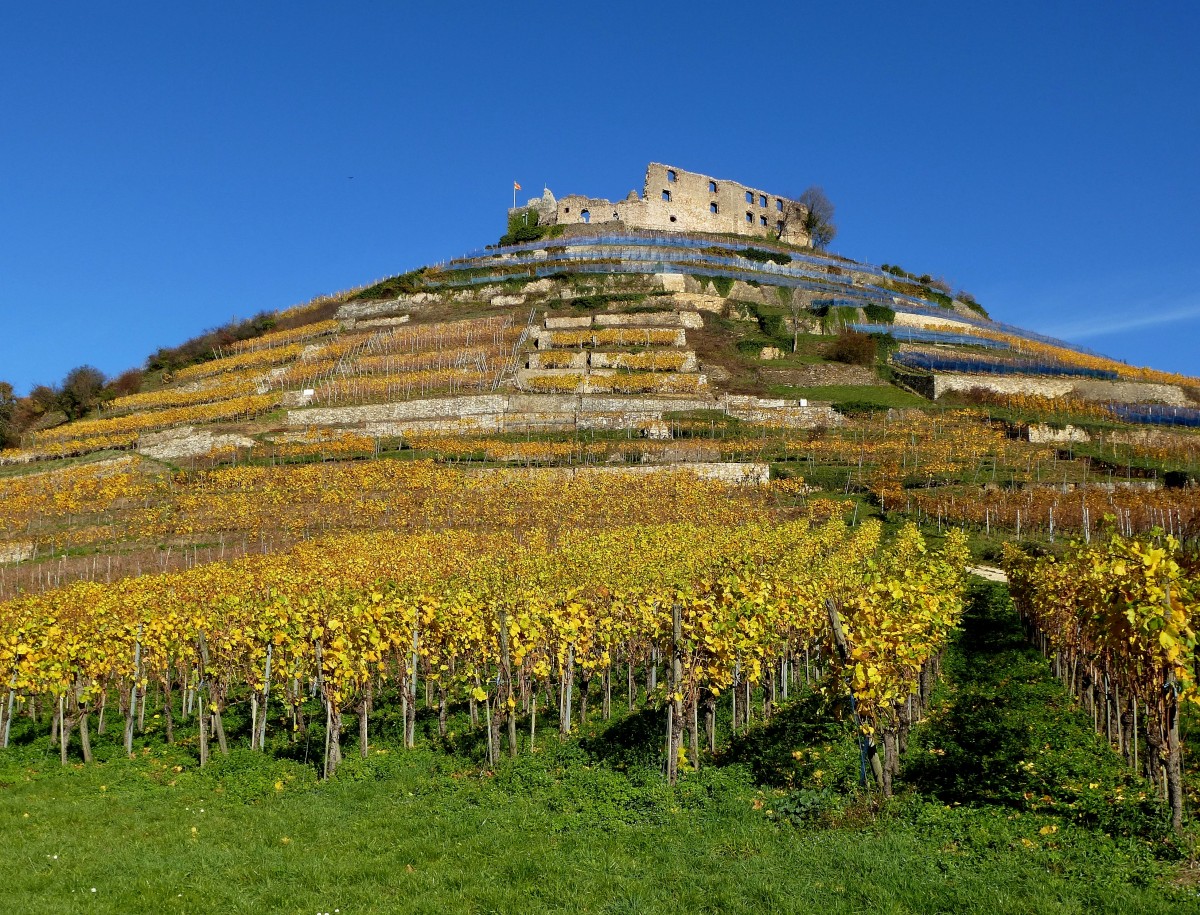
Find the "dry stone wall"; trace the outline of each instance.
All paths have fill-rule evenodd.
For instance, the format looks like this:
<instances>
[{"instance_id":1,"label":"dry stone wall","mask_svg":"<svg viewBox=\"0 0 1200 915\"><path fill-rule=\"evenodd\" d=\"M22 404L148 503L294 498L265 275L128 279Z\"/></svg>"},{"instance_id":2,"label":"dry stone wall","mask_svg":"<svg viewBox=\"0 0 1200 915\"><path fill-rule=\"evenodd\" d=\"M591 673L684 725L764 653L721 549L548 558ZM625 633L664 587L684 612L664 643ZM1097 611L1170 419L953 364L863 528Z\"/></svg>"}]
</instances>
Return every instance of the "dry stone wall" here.
<instances>
[{"instance_id":1,"label":"dry stone wall","mask_svg":"<svg viewBox=\"0 0 1200 915\"><path fill-rule=\"evenodd\" d=\"M1055 398L1074 396L1093 402L1143 403L1159 403L1177 406L1188 406L1192 404L1181 389L1173 385L1137 382L1073 378L1042 378L1031 376L995 376L953 373L939 373L932 376L932 393L926 395L937 399L949 392L966 392L976 389L1003 394L1024 394ZM921 376L907 376L906 382Z\"/></svg>"},{"instance_id":2,"label":"dry stone wall","mask_svg":"<svg viewBox=\"0 0 1200 915\"><path fill-rule=\"evenodd\" d=\"M248 448L255 444L254 440L244 435L215 433L210 429L191 426L181 426L156 433L144 434L139 439L137 450L140 454L162 460L171 460L208 454L213 449L225 447Z\"/></svg>"},{"instance_id":3,"label":"dry stone wall","mask_svg":"<svg viewBox=\"0 0 1200 915\"><path fill-rule=\"evenodd\" d=\"M1091 441L1091 437L1087 430L1069 424L1062 428L1056 428L1046 424L1032 424L1025 429L1025 437L1030 443L1039 444L1058 444L1085 443Z\"/></svg>"},{"instance_id":4,"label":"dry stone wall","mask_svg":"<svg viewBox=\"0 0 1200 915\"><path fill-rule=\"evenodd\" d=\"M770 399L739 395L725 395L721 400L723 410L732 417L749 422L771 424L797 428L813 428L843 425L844 418L828 404L811 403L801 406L798 402L779 399Z\"/></svg>"},{"instance_id":5,"label":"dry stone wall","mask_svg":"<svg viewBox=\"0 0 1200 915\"><path fill-rule=\"evenodd\" d=\"M25 561L34 557L36 549L35 544L31 541L10 541L8 542L0 542L0 564L11 564Z\"/></svg>"},{"instance_id":6,"label":"dry stone wall","mask_svg":"<svg viewBox=\"0 0 1200 915\"><path fill-rule=\"evenodd\" d=\"M653 475L684 472L689 473L703 480L717 481L736 485L759 485L768 483L770 478L769 464L756 462L692 462L662 464L604 467L548 468L536 468L522 469L522 475L555 479L568 479L580 476L599 475ZM470 472L482 475L513 472L502 468L482 468Z\"/></svg>"},{"instance_id":7,"label":"dry stone wall","mask_svg":"<svg viewBox=\"0 0 1200 915\"><path fill-rule=\"evenodd\" d=\"M934 315L912 314L901 312L896 312L893 322L896 326L921 328L926 326L931 327L946 328L968 332L974 330L975 326L965 322Z\"/></svg>"},{"instance_id":8,"label":"dry stone wall","mask_svg":"<svg viewBox=\"0 0 1200 915\"><path fill-rule=\"evenodd\" d=\"M796 401L730 395L717 400L709 397L627 396L596 394L511 394L449 397L360 406L307 408L288 411L288 425L293 428L333 426L359 428L374 436L391 437L432 431L465 434L533 429L639 429L672 413L716 409L740 419L796 428L813 428L840 425L844 419L826 403L802 406Z\"/></svg>"},{"instance_id":9,"label":"dry stone wall","mask_svg":"<svg viewBox=\"0 0 1200 915\"><path fill-rule=\"evenodd\" d=\"M1030 443L1059 444L1097 442L1110 445L1124 444L1144 447L1149 446L1162 446L1182 449L1193 448L1200 454L1200 434L1156 428L1115 429L1092 431L1068 424L1061 429L1045 424L1030 424L1020 431Z\"/></svg>"}]
</instances>

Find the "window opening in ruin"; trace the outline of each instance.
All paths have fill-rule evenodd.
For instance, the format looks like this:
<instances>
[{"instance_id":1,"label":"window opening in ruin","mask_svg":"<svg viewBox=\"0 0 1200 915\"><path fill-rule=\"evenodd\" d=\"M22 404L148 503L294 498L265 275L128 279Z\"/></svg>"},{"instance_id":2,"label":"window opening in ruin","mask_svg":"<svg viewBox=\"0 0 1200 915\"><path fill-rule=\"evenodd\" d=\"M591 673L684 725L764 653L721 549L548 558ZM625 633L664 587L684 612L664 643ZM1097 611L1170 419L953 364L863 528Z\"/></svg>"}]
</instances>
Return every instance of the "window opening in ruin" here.
<instances>
[{"instance_id":1,"label":"window opening in ruin","mask_svg":"<svg viewBox=\"0 0 1200 915\"><path fill-rule=\"evenodd\" d=\"M747 211L746 216L746 220L748 224L753 224L753 213Z\"/></svg>"},{"instance_id":2,"label":"window opening in ruin","mask_svg":"<svg viewBox=\"0 0 1200 915\"><path fill-rule=\"evenodd\" d=\"M674 223L675 221L676 223L676 216L673 215L669 217L670 222Z\"/></svg>"},{"instance_id":3,"label":"window opening in ruin","mask_svg":"<svg viewBox=\"0 0 1200 915\"><path fill-rule=\"evenodd\" d=\"M746 201L748 203L753 203L753 193L748 191L747 191L745 195Z\"/></svg>"},{"instance_id":4,"label":"window opening in ruin","mask_svg":"<svg viewBox=\"0 0 1200 915\"><path fill-rule=\"evenodd\" d=\"M568 207L564 207L564 213L568 213L570 212L570 208Z\"/></svg>"},{"instance_id":5,"label":"window opening in ruin","mask_svg":"<svg viewBox=\"0 0 1200 915\"><path fill-rule=\"evenodd\" d=\"M759 195L759 207L767 207L767 199L765 195Z\"/></svg>"},{"instance_id":6,"label":"window opening in ruin","mask_svg":"<svg viewBox=\"0 0 1200 915\"><path fill-rule=\"evenodd\" d=\"M717 193L717 185L715 181L709 181L709 193Z\"/></svg>"},{"instance_id":7,"label":"window opening in ruin","mask_svg":"<svg viewBox=\"0 0 1200 915\"><path fill-rule=\"evenodd\" d=\"M667 170L667 182L676 182L676 172L673 170Z\"/></svg>"},{"instance_id":8,"label":"window opening in ruin","mask_svg":"<svg viewBox=\"0 0 1200 915\"><path fill-rule=\"evenodd\" d=\"M776 205L775 207L777 211L783 211L783 203L782 199L776 199L775 203Z\"/></svg>"},{"instance_id":9,"label":"window opening in ruin","mask_svg":"<svg viewBox=\"0 0 1200 915\"><path fill-rule=\"evenodd\" d=\"M762 227L766 227L768 223L767 216L760 216L760 224Z\"/></svg>"},{"instance_id":10,"label":"window opening in ruin","mask_svg":"<svg viewBox=\"0 0 1200 915\"><path fill-rule=\"evenodd\" d=\"M619 214L616 212L614 212L613 215L613 219L617 219L619 218Z\"/></svg>"},{"instance_id":11,"label":"window opening in ruin","mask_svg":"<svg viewBox=\"0 0 1200 915\"><path fill-rule=\"evenodd\" d=\"M662 192L662 200L666 202L670 202L671 198L671 192L665 188Z\"/></svg>"},{"instance_id":12,"label":"window opening in ruin","mask_svg":"<svg viewBox=\"0 0 1200 915\"><path fill-rule=\"evenodd\" d=\"M781 220L776 222L776 232L782 235L784 228L784 222Z\"/></svg>"},{"instance_id":13,"label":"window opening in ruin","mask_svg":"<svg viewBox=\"0 0 1200 915\"><path fill-rule=\"evenodd\" d=\"M584 223L590 223L590 212L586 209L580 212L581 218Z\"/></svg>"},{"instance_id":14,"label":"window opening in ruin","mask_svg":"<svg viewBox=\"0 0 1200 915\"><path fill-rule=\"evenodd\" d=\"M715 201L710 204L710 212L716 215L719 211L718 205Z\"/></svg>"}]
</instances>

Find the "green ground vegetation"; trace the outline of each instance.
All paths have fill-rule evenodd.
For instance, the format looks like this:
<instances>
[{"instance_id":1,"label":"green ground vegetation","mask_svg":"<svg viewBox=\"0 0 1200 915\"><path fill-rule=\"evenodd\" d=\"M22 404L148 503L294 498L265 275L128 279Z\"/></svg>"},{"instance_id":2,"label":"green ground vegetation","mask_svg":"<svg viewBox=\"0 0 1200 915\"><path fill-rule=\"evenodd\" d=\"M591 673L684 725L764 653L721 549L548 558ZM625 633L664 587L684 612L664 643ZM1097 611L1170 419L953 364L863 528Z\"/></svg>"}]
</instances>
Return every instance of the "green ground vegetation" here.
<instances>
[{"instance_id":1,"label":"green ground vegetation","mask_svg":"<svg viewBox=\"0 0 1200 915\"><path fill-rule=\"evenodd\" d=\"M919 396L890 385L833 385L813 387L799 387L784 385L771 385L768 389L771 396L795 399L804 398L813 401L828 401L841 411L854 413L870 410L902 409L907 408L923 409L929 407L929 402Z\"/></svg>"},{"instance_id":2,"label":"green ground vegetation","mask_svg":"<svg viewBox=\"0 0 1200 915\"><path fill-rule=\"evenodd\" d=\"M486 768L482 739L459 710L445 739L436 737L436 711L422 708L417 749L406 751L387 729L365 759L352 750L334 781L318 782L319 727L297 742L278 732L264 754L238 748L248 723L229 713L232 752L199 769L194 736L181 727L174 745L164 743L157 717L137 739L133 759L122 758L119 734L97 738L98 763L61 768L41 722L18 721L15 748L0 754L0 817L7 839L0 860L0 899L21 912L605 912L1000 912L1200 912L1186 862L1186 843L1171 837L1162 811L1095 736L1039 655L1027 647L1002 586L975 585L966 624L944 663L945 678L929 720L916 730L904 761L902 793L886 806L858 785L858 752L850 723L830 716L823 697L804 690L767 722L753 724L671 789L659 772L661 717L654 710L590 721L566 742L539 738L538 751Z\"/></svg>"},{"instance_id":3,"label":"green ground vegetation","mask_svg":"<svg viewBox=\"0 0 1200 915\"><path fill-rule=\"evenodd\" d=\"M426 271L422 269L417 270L391 277L369 286L350 297L349 301L366 301L395 298L404 294L410 294L420 291L425 287L421 279Z\"/></svg>"}]
</instances>

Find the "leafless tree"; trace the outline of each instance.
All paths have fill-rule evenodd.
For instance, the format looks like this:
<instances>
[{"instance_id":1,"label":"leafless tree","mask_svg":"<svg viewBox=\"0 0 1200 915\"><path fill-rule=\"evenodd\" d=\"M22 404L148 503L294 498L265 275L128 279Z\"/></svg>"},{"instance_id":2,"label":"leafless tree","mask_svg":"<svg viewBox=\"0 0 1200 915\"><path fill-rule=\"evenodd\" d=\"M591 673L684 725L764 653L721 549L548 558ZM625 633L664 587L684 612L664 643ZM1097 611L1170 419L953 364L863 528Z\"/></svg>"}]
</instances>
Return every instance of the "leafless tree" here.
<instances>
[{"instance_id":1,"label":"leafless tree","mask_svg":"<svg viewBox=\"0 0 1200 915\"><path fill-rule=\"evenodd\" d=\"M819 186L813 186L804 191L798 199L798 203L805 209L800 228L809 236L811 245L815 248L822 249L826 248L836 235L837 229L834 219L834 206Z\"/></svg>"},{"instance_id":2,"label":"leafless tree","mask_svg":"<svg viewBox=\"0 0 1200 915\"><path fill-rule=\"evenodd\" d=\"M837 230L834 220L834 207L821 188L813 186L806 190L797 198L787 200L784 206L777 234L780 240L793 241L802 236L813 248L825 248L836 235Z\"/></svg>"},{"instance_id":3,"label":"leafless tree","mask_svg":"<svg viewBox=\"0 0 1200 915\"><path fill-rule=\"evenodd\" d=\"M796 353L798 349L798 339L800 331L802 318L808 311L806 304L802 298L799 290L791 290L787 303L792 325L793 336L792 345L792 354Z\"/></svg>"}]
</instances>

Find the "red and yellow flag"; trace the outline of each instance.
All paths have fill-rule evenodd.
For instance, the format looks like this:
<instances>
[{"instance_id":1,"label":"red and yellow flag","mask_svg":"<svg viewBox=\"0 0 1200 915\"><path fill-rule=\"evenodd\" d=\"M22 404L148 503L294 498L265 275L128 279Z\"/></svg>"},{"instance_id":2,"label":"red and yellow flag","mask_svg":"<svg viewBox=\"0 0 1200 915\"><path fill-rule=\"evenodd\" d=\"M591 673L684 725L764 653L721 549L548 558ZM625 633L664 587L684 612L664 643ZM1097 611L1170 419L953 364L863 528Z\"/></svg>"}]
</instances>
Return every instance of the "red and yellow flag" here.
<instances>
[{"instance_id":1,"label":"red and yellow flag","mask_svg":"<svg viewBox=\"0 0 1200 915\"><path fill-rule=\"evenodd\" d=\"M520 190L521 186L518 182L514 181L513 186L515 191L516 190Z\"/></svg>"}]
</instances>

